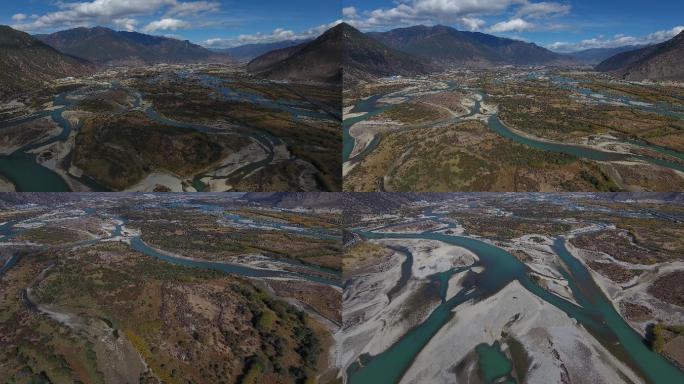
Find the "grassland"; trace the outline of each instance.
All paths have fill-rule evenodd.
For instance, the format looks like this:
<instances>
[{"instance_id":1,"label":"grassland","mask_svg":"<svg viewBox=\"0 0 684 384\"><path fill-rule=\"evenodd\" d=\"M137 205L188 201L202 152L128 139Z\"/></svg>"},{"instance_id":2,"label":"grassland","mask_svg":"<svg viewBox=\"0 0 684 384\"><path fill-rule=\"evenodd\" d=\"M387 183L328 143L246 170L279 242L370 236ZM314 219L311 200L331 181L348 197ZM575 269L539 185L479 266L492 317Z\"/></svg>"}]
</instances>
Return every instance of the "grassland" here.
<instances>
[{"instance_id":1,"label":"grassland","mask_svg":"<svg viewBox=\"0 0 684 384\"><path fill-rule=\"evenodd\" d=\"M189 64L110 69L87 77L71 79L68 83L48 85L7 104L0 117L3 121L12 117L24 117L27 122L7 127L0 136L0 152L11 153L29 144L42 144L33 149L40 165L54 170L67 180L70 189L87 191L93 189L164 191L260 191L341 190L341 133L338 125L341 114L341 95L339 87L310 84L282 84L251 78L238 66ZM4 189L12 189L13 180L7 180ZM170 159L168 164L158 161L156 156ZM72 134L58 136L61 131Z\"/></svg>"}]
</instances>

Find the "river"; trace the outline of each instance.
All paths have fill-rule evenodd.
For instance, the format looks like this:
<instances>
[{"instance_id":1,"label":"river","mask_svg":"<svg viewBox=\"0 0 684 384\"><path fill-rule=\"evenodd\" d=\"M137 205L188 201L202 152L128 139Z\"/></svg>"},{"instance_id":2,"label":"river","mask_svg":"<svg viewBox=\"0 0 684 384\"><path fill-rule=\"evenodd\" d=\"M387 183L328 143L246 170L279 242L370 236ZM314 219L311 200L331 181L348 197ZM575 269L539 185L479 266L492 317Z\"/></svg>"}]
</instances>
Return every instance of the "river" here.
<instances>
[{"instance_id":1,"label":"river","mask_svg":"<svg viewBox=\"0 0 684 384\"><path fill-rule=\"evenodd\" d=\"M551 152L563 153L577 157L598 161L616 161L639 160L663 167L684 172L684 163L676 161L675 159L684 160L684 153L647 143L643 141L625 138L624 142L635 145L673 159L669 160L645 155L627 154L607 151L582 145L566 144L542 140L530 137L523 136L511 130L501 122L495 114L487 118L487 125L490 130L505 138L533 148ZM393 105L381 104L380 100L389 94L378 94L360 101L352 108L351 113L364 113L361 115L343 120L344 143L343 162L359 162L376 148L382 136L377 134L366 147L354 157L350 157L355 145L354 139L349 132L350 126L383 112ZM647 105L635 102L626 96L613 99L605 95L601 95L606 102L617 101L625 103L630 107L657 113L663 115L684 119L684 114L677 112L673 112L665 106ZM470 113L462 118L450 118L422 126L410 126L402 128L402 130L421 128L463 121L464 117L472 116L481 112L480 107L480 102L476 101ZM570 81L563 82L559 79L559 87L570 87ZM590 91L581 87L576 87L578 92L587 95ZM391 94L411 99L408 94L395 92ZM487 95L478 90L479 95L485 100ZM449 90L457 89L457 85L451 84ZM596 97L596 93L590 93Z\"/></svg>"},{"instance_id":2,"label":"river","mask_svg":"<svg viewBox=\"0 0 684 384\"><path fill-rule=\"evenodd\" d=\"M250 267L245 265L234 263L202 260L179 256L162 250L156 249L149 245L141 239L140 234L129 239L131 248L144 254L173 264L202 269L214 270L250 278L284 278L299 279L342 288L341 276L341 272L313 265L305 264L294 260L278 259L277 261L283 264L298 268L299 272L284 271ZM122 228L127 220L119 218L124 224L118 224L109 238L121 236ZM330 278L322 277L326 274L331 275L336 278ZM306 269L312 273L305 273Z\"/></svg>"},{"instance_id":3,"label":"river","mask_svg":"<svg viewBox=\"0 0 684 384\"><path fill-rule=\"evenodd\" d=\"M272 261L293 270L282 270L252 267L245 264L200 260L177 255L154 248L141 239L140 235L129 237L131 248L141 253L173 264L202 269L214 270L250 278L283 278L304 280L341 288L341 271L304 263L295 260L285 259L272 259ZM89 246L105 240L116 238L122 236L122 230L127 222L126 218L116 217L119 222L109 235L103 238L85 240L70 244L74 247ZM291 227L273 222L271 228L294 233L299 233L318 238L330 236L318 231L303 231L299 228ZM13 226L18 222L12 221L0 225L0 234L4 240L14 237L26 229ZM0 267L0 275L14 265L20 257L16 254ZM237 215L225 214L232 221L246 223L245 219ZM96 214L96 209L87 209L84 214L89 215Z\"/></svg>"},{"instance_id":4,"label":"river","mask_svg":"<svg viewBox=\"0 0 684 384\"><path fill-rule=\"evenodd\" d=\"M513 281L517 281L532 294L561 310L584 326L596 339L617 357L626 363L650 383L684 383L684 373L663 357L650 349L643 338L627 324L593 280L589 272L581 262L572 256L565 246L566 239L561 236L555 239L553 248L564 268L563 273L579 306L542 288L531 279L528 267L504 249L473 238L430 232L418 234L384 234L355 231L365 239L421 239L436 240L468 249L477 255L479 260L475 265L485 269L474 278L465 280L463 289L448 300L442 300L425 321L408 331L402 338L378 356L360 356L361 364L355 362L347 369L348 381L352 384L368 384L398 383L416 357L438 331L453 318L453 310L458 311L458 306L468 300L480 300L492 296ZM441 274L439 281L447 281L458 269Z\"/></svg>"},{"instance_id":5,"label":"river","mask_svg":"<svg viewBox=\"0 0 684 384\"><path fill-rule=\"evenodd\" d=\"M78 98L73 97L79 90L57 94L53 101L54 109L47 111L41 111L34 114L7 121L0 121L0 129L11 127L30 122L49 116L62 130L59 134L51 138L24 146L7 155L0 155L0 175L14 184L16 190L20 192L67 192L71 190L68 182L58 173L37 163L35 154L29 153L29 151L57 142L65 142L73 130L79 129L62 116L62 112L67 111L78 102ZM155 122L180 128L189 129L211 134L231 134L248 137L257 143L264 151L266 155L263 159L242 166L225 176L212 176L208 173L195 175L192 185L199 191L204 191L208 187L200 180L205 177L216 179L224 179L230 184L234 184L252 172L271 163L275 156L275 147L285 144L282 140L266 132L253 127L231 124L228 129L174 120L161 116L151 105L143 110L146 116ZM223 85L224 80L207 75L197 76L200 83L222 97L230 99L253 103L258 106L288 113L295 119L330 119L330 114L320 109L320 107L304 101L294 100L271 100L261 96L244 91L233 90ZM70 175L66 177L72 178L96 192L110 190L87 176L77 178ZM132 89L128 89L135 97L133 109L140 108L143 98L141 93ZM115 88L122 86L117 82L112 82L110 87Z\"/></svg>"}]
</instances>

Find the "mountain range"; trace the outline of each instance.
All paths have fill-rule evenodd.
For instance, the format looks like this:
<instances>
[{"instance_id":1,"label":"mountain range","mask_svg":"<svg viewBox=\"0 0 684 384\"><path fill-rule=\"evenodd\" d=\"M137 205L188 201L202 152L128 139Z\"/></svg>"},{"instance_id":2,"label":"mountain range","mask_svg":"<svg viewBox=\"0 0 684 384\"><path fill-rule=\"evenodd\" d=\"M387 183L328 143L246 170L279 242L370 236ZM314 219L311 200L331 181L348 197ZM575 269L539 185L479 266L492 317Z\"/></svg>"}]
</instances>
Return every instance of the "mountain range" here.
<instances>
[{"instance_id":1,"label":"mountain range","mask_svg":"<svg viewBox=\"0 0 684 384\"><path fill-rule=\"evenodd\" d=\"M611 48L592 48L566 54L581 63L589 65L596 65L609 58L620 53L635 50L644 47L644 45L626 45L628 46L623 46Z\"/></svg>"},{"instance_id":2,"label":"mountain range","mask_svg":"<svg viewBox=\"0 0 684 384\"><path fill-rule=\"evenodd\" d=\"M84 74L94 70L93 66L85 60L64 54L26 33L15 30L10 27L0 25L0 97L4 97L32 89L46 81L79 74Z\"/></svg>"},{"instance_id":3,"label":"mountain range","mask_svg":"<svg viewBox=\"0 0 684 384\"><path fill-rule=\"evenodd\" d=\"M662 43L618 54L603 61L594 68L598 71L606 72L623 79L635 81L639 81L647 79L658 81L684 81L684 65L681 64L684 60L684 30L671 39Z\"/></svg>"},{"instance_id":4,"label":"mountain range","mask_svg":"<svg viewBox=\"0 0 684 384\"><path fill-rule=\"evenodd\" d=\"M214 52L224 53L237 60L244 61L249 61L268 52L299 45L311 41L310 39L299 39L297 40L287 40L270 43L256 43L241 45L236 47L221 49L213 49Z\"/></svg>"},{"instance_id":5,"label":"mountain range","mask_svg":"<svg viewBox=\"0 0 684 384\"><path fill-rule=\"evenodd\" d=\"M345 44L344 61L345 83L352 83L372 77L381 77L397 75L404 76L412 76L455 67L485 67L505 65L568 65L579 64L573 58L556 53L531 43L489 35L484 33L460 31L450 27L438 25L433 27L421 26L394 29L389 31L364 33L347 24L343 24Z\"/></svg>"},{"instance_id":6,"label":"mountain range","mask_svg":"<svg viewBox=\"0 0 684 384\"><path fill-rule=\"evenodd\" d=\"M479 66L484 67L496 65L560 65L573 64L573 60L532 43L490 35L478 32L460 31L448 26L437 25L432 27L424 26L417 26L395 29L385 32L369 32L368 36L391 48L434 62L442 67L465 66Z\"/></svg>"},{"instance_id":7,"label":"mountain range","mask_svg":"<svg viewBox=\"0 0 684 384\"><path fill-rule=\"evenodd\" d=\"M37 38L61 52L81 58L100 65L146 65L162 63L211 62L224 62L229 60L228 55L214 52L201 46L189 42L160 36L154 36L135 32L117 31L102 27L86 28L82 27L48 34L36 35Z\"/></svg>"},{"instance_id":8,"label":"mountain range","mask_svg":"<svg viewBox=\"0 0 684 384\"><path fill-rule=\"evenodd\" d=\"M297 45L272 51L258 57L249 62L247 66L248 71L258 76L274 80L313 81L324 82L341 82L342 76L343 28L341 24L330 29L314 40Z\"/></svg>"},{"instance_id":9,"label":"mountain range","mask_svg":"<svg viewBox=\"0 0 684 384\"><path fill-rule=\"evenodd\" d=\"M553 52L531 43L474 32L461 31L445 26L416 26L381 32L364 33L344 22L330 29L314 40L294 40L263 44L250 44L217 52L186 41L134 32L116 31L105 27L79 28L34 36L0 25L0 97L27 91L47 80L89 73L104 65L147 65L161 63L226 62L236 59L246 60L256 55L247 65L248 71L257 76L277 80L340 82L343 71L345 83L371 78L397 75L414 76L454 67L482 67L506 65L571 65L600 62L594 69L628 80L671 80L684 81L684 67L681 63L684 52L684 32L663 43L647 46L631 46L591 49L564 55Z\"/></svg>"},{"instance_id":10,"label":"mountain range","mask_svg":"<svg viewBox=\"0 0 684 384\"><path fill-rule=\"evenodd\" d=\"M373 77L382 77L396 75L408 76L428 73L436 68L417 57L389 47L366 34L343 22L342 27L344 38L344 82L352 82Z\"/></svg>"},{"instance_id":11,"label":"mountain range","mask_svg":"<svg viewBox=\"0 0 684 384\"><path fill-rule=\"evenodd\" d=\"M343 193L329 193L309 192L305 193L299 192L276 192L272 193L258 192L246 193L239 198L241 200L264 205L290 209L302 208L311 209L334 209L341 210L343 207Z\"/></svg>"}]
</instances>

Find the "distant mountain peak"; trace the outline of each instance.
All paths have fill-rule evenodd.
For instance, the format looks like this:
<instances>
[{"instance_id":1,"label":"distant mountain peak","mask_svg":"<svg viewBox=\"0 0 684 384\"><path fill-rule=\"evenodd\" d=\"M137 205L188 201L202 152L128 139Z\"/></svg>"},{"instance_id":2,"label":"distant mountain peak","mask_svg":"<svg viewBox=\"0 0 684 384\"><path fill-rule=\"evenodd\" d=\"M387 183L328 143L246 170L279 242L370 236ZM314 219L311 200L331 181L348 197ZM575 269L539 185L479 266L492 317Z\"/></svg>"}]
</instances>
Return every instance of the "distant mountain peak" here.
<instances>
[{"instance_id":1,"label":"distant mountain peak","mask_svg":"<svg viewBox=\"0 0 684 384\"><path fill-rule=\"evenodd\" d=\"M409 54L387 46L379 41L349 25L340 25L344 33L344 72L344 82L353 82L374 77L391 76L396 75L409 76L428 73L433 69L430 64Z\"/></svg>"},{"instance_id":2,"label":"distant mountain peak","mask_svg":"<svg viewBox=\"0 0 684 384\"><path fill-rule=\"evenodd\" d=\"M97 26L88 28L82 27L66 30L45 35L36 35L40 40L60 51L101 64L144 64L211 61L228 61L227 55L218 54L186 40L181 40L160 36L150 35L138 32L122 31L116 31L106 27Z\"/></svg>"},{"instance_id":3,"label":"distant mountain peak","mask_svg":"<svg viewBox=\"0 0 684 384\"><path fill-rule=\"evenodd\" d=\"M243 60L248 61L269 52L302 44L313 40L311 39L298 39L296 40L286 40L270 43L254 43L246 44L230 48L220 49L213 49L214 51L225 53L238 60Z\"/></svg>"},{"instance_id":4,"label":"distant mountain peak","mask_svg":"<svg viewBox=\"0 0 684 384\"><path fill-rule=\"evenodd\" d=\"M342 77L343 33L344 27L341 23L328 30L312 41L293 46L275 50L262 55L249 62L247 69L255 75L271 79L301 81L340 82Z\"/></svg>"},{"instance_id":5,"label":"distant mountain peak","mask_svg":"<svg viewBox=\"0 0 684 384\"><path fill-rule=\"evenodd\" d=\"M625 46L606 48L592 48L569 53L567 55L585 64L591 64L595 65L615 55L620 53L634 50L645 47L647 45L627 45Z\"/></svg>"},{"instance_id":6,"label":"distant mountain peak","mask_svg":"<svg viewBox=\"0 0 684 384\"><path fill-rule=\"evenodd\" d=\"M638 81L647 79L657 81L684 81L684 66L681 64L684 60L684 30L671 39L662 43L653 45L630 51L619 53L599 63L595 68L596 70L609 73L617 77L629 80Z\"/></svg>"},{"instance_id":7,"label":"distant mountain peak","mask_svg":"<svg viewBox=\"0 0 684 384\"><path fill-rule=\"evenodd\" d=\"M0 98L12 94L26 92L46 81L68 76L74 76L90 72L93 68L88 62L59 52L53 48L30 35L7 26L0 25Z\"/></svg>"},{"instance_id":8,"label":"distant mountain peak","mask_svg":"<svg viewBox=\"0 0 684 384\"><path fill-rule=\"evenodd\" d=\"M479 32L461 31L449 26L440 25L429 27L420 25L411 27L399 28L384 32L370 32L369 36L392 48L447 66L456 65L460 66L465 65L536 65L569 64L572 60L566 57L548 50L533 43L495 36Z\"/></svg>"}]
</instances>

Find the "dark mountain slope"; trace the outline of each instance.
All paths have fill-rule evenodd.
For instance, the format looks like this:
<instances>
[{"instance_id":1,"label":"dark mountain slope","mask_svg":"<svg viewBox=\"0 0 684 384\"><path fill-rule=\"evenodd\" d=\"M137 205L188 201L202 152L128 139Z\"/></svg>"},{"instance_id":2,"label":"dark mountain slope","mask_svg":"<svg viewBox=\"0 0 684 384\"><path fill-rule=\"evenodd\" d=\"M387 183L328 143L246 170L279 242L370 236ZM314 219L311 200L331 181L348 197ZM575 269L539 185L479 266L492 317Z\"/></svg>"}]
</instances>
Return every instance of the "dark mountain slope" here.
<instances>
[{"instance_id":1,"label":"dark mountain slope","mask_svg":"<svg viewBox=\"0 0 684 384\"><path fill-rule=\"evenodd\" d=\"M248 71L262 77L275 80L331 82L337 83L341 81L342 73L342 56L343 52L342 35L342 26L338 25L330 29L313 41L269 52L254 59L247 66Z\"/></svg>"},{"instance_id":2,"label":"dark mountain slope","mask_svg":"<svg viewBox=\"0 0 684 384\"><path fill-rule=\"evenodd\" d=\"M615 71L633 64L645 57L657 49L657 45L647 47L631 51L629 51L617 54L599 63L594 69L604 72L608 72Z\"/></svg>"},{"instance_id":3,"label":"dark mountain slope","mask_svg":"<svg viewBox=\"0 0 684 384\"><path fill-rule=\"evenodd\" d=\"M0 26L0 97L6 96L27 91L41 84L45 81L70 76L74 76L87 73L93 69L89 63L83 60L63 54L26 33L15 30L7 26Z\"/></svg>"},{"instance_id":4,"label":"dark mountain slope","mask_svg":"<svg viewBox=\"0 0 684 384\"><path fill-rule=\"evenodd\" d=\"M247 193L240 197L241 200L268 206L291 209L297 208L318 209L336 209L341 210L343 206L343 193L328 192L324 193L313 192L307 193L296 192L290 193L283 192L267 193L256 192L258 193Z\"/></svg>"},{"instance_id":5,"label":"dark mountain slope","mask_svg":"<svg viewBox=\"0 0 684 384\"><path fill-rule=\"evenodd\" d=\"M611 57L620 53L636 50L645 47L642 45L627 45L629 46L624 46L612 48L595 48L569 53L567 55L584 64L595 65Z\"/></svg>"},{"instance_id":6,"label":"dark mountain slope","mask_svg":"<svg viewBox=\"0 0 684 384\"><path fill-rule=\"evenodd\" d=\"M224 53L237 60L251 60L266 53L277 50L303 44L311 40L287 40L271 43L262 43L248 44L226 49L217 49L213 51Z\"/></svg>"},{"instance_id":7,"label":"dark mountain slope","mask_svg":"<svg viewBox=\"0 0 684 384\"><path fill-rule=\"evenodd\" d=\"M668 41L662 43L631 51L618 54L602 62L594 68L597 70L610 73L617 77L628 80L639 81L647 79L659 81L684 81L684 65L681 64L684 60L684 30Z\"/></svg>"},{"instance_id":8,"label":"dark mountain slope","mask_svg":"<svg viewBox=\"0 0 684 384\"><path fill-rule=\"evenodd\" d=\"M367 35L390 47L413 55L432 60L446 66L456 66L469 65L476 66L499 65L555 65L572 64L572 59L555 53L531 43L499 37L478 32L460 31L450 27L438 25L433 27L417 26L396 29L385 32L374 32Z\"/></svg>"},{"instance_id":9,"label":"dark mountain slope","mask_svg":"<svg viewBox=\"0 0 684 384\"><path fill-rule=\"evenodd\" d=\"M374 77L380 77L396 75L409 76L428 73L435 68L433 66L416 57L389 47L361 32L347 24L342 24L345 45L344 58L345 82Z\"/></svg>"},{"instance_id":10,"label":"dark mountain slope","mask_svg":"<svg viewBox=\"0 0 684 384\"><path fill-rule=\"evenodd\" d=\"M36 37L58 50L71 55L83 58L98 64L141 64L201 62L220 62L228 60L228 55L213 52L198 45L185 41L133 32L116 31L101 27L92 28L78 28L62 31L47 35L37 35Z\"/></svg>"}]
</instances>

